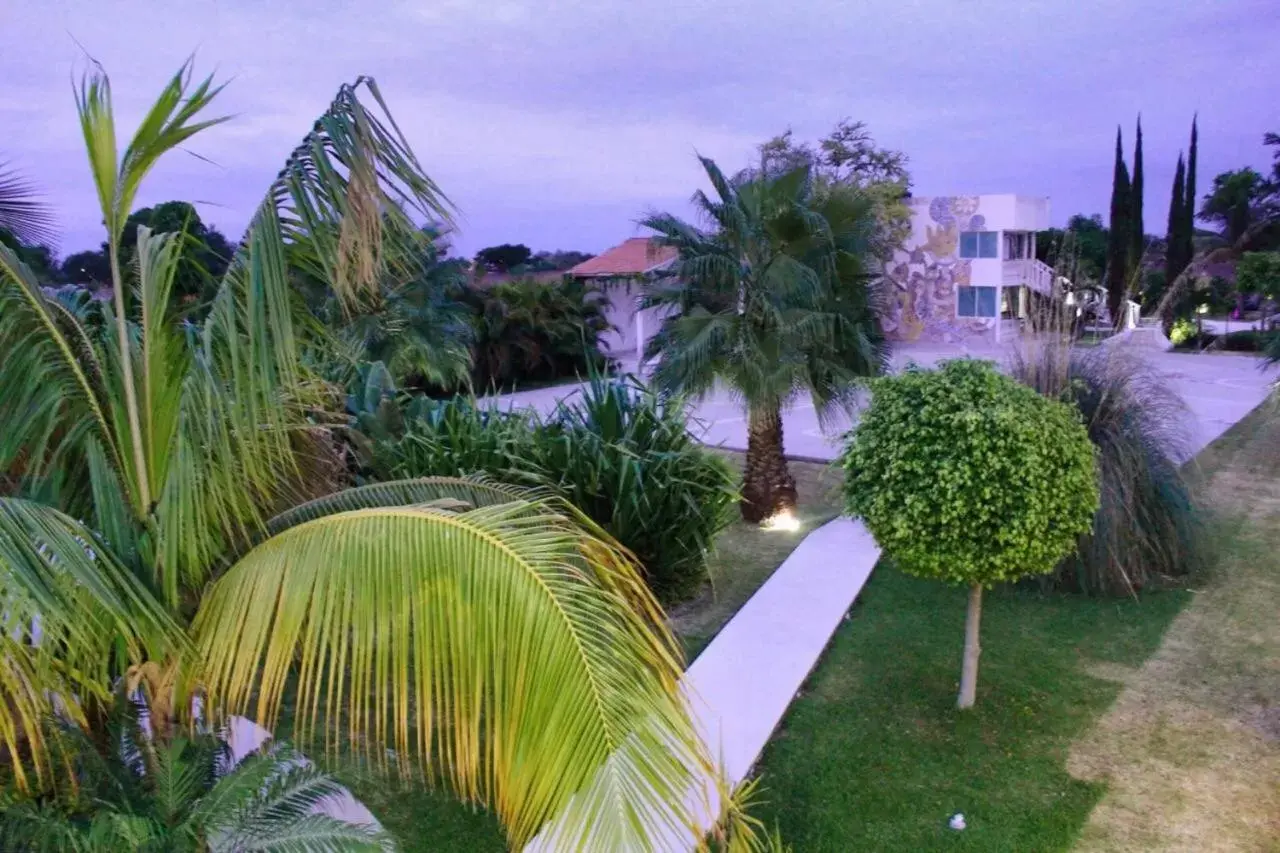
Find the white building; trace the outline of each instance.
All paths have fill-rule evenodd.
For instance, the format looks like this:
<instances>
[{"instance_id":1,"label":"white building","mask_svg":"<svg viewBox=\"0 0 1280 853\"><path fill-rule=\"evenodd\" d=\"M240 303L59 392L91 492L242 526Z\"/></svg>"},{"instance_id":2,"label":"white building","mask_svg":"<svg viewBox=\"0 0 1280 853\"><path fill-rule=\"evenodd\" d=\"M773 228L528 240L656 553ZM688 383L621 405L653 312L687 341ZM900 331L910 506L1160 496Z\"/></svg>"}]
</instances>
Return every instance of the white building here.
<instances>
[{"instance_id":1,"label":"white building","mask_svg":"<svg viewBox=\"0 0 1280 853\"><path fill-rule=\"evenodd\" d=\"M1049 228L1049 198L1005 195L915 197L909 200L912 212L912 234L887 268L888 278L895 297L890 314L883 318L884 331L893 340L956 343L969 341L996 343L1018 333L1027 317L1031 292L1049 295L1053 289L1053 269L1035 259L1035 232Z\"/></svg>"},{"instance_id":2,"label":"white building","mask_svg":"<svg viewBox=\"0 0 1280 853\"><path fill-rule=\"evenodd\" d=\"M663 314L659 309L638 309L638 303L645 282L667 270L675 261L677 254L676 248L659 245L655 239L648 237L634 237L568 270L566 276L592 281L605 296L605 315L613 329L602 337L602 345L611 357L627 363L642 361L644 347L661 325Z\"/></svg>"}]
</instances>

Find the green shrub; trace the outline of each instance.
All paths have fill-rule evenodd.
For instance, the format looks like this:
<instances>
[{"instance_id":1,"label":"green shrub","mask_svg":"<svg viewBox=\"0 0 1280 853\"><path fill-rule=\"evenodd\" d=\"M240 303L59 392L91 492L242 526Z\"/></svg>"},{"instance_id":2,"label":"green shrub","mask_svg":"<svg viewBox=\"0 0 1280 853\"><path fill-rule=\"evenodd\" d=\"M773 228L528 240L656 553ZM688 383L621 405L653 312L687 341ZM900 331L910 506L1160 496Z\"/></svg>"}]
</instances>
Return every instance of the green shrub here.
<instances>
[{"instance_id":1,"label":"green shrub","mask_svg":"<svg viewBox=\"0 0 1280 853\"><path fill-rule=\"evenodd\" d=\"M596 374L579 399L561 405L546 428L547 440L542 447L541 464L555 488L632 550L646 568L652 589L663 602L676 602L695 594L707 579L706 558L717 534L735 519L736 476L731 465L722 456L701 446L689 433L686 406L679 399L662 400L634 380L609 381Z\"/></svg>"},{"instance_id":2,"label":"green shrub","mask_svg":"<svg viewBox=\"0 0 1280 853\"><path fill-rule=\"evenodd\" d=\"M982 588L1052 571L1089 529L1098 500L1093 447L1076 413L1066 404L1047 399L997 371L991 363L960 359L928 371L916 368L872 383L872 398L844 453L846 507L851 514L861 517L884 551L906 573L970 586L970 606L959 706L973 705L977 666L977 640Z\"/></svg>"},{"instance_id":3,"label":"green shrub","mask_svg":"<svg viewBox=\"0 0 1280 853\"><path fill-rule=\"evenodd\" d=\"M1258 352L1267 350L1276 336L1276 332L1261 331L1250 329L1227 333L1222 339L1222 348L1227 351L1242 352Z\"/></svg>"},{"instance_id":4,"label":"green shrub","mask_svg":"<svg viewBox=\"0 0 1280 853\"><path fill-rule=\"evenodd\" d=\"M1261 331L1254 329L1243 329L1225 334L1216 334L1209 332L1196 332L1194 325L1190 332L1178 329L1176 322L1174 332L1178 333L1176 338L1171 334L1170 339L1178 349L1197 350L1212 348L1232 352L1267 352L1276 345L1279 333L1272 331Z\"/></svg>"},{"instance_id":5,"label":"green shrub","mask_svg":"<svg viewBox=\"0 0 1280 853\"><path fill-rule=\"evenodd\" d=\"M373 454L376 479L390 480L432 476L464 476L481 473L507 482L534 484L541 481L544 472L540 463L545 430L534 413L522 411L507 412L478 405L474 398L458 396L447 400L422 400L415 415L405 419L403 436L397 440L375 441Z\"/></svg>"},{"instance_id":6,"label":"green shrub","mask_svg":"<svg viewBox=\"0 0 1280 853\"><path fill-rule=\"evenodd\" d=\"M1163 576L1186 576L1201 566L1206 556L1204 524L1180 465L1191 454L1185 427L1189 417L1183 402L1167 381L1138 355L1120 350L1074 351L1064 358L1059 347L1048 345L1017 354L1010 368L1013 376L1046 396L1068 402L1078 410L1097 453L1100 499L1091 534L1082 537L1074 554L1063 561L1048 581L1055 588L1086 593L1130 594Z\"/></svg>"},{"instance_id":7,"label":"green shrub","mask_svg":"<svg viewBox=\"0 0 1280 853\"><path fill-rule=\"evenodd\" d=\"M1181 346L1198 335L1198 327L1194 321L1186 317L1182 317L1175 320L1169 335L1170 342L1176 346Z\"/></svg>"},{"instance_id":8,"label":"green shrub","mask_svg":"<svg viewBox=\"0 0 1280 853\"><path fill-rule=\"evenodd\" d=\"M610 380L595 372L581 396L563 404L545 420L530 412L506 412L484 408L468 397L430 403L419 417L406 418L404 437L375 441L375 467L380 478L483 474L511 482L548 487L575 505L637 556L657 597L668 605L695 593L707 579L706 558L717 534L733 520L736 477L727 460L698 444L688 433L688 415L681 400L663 400L633 380Z\"/></svg>"}]
</instances>

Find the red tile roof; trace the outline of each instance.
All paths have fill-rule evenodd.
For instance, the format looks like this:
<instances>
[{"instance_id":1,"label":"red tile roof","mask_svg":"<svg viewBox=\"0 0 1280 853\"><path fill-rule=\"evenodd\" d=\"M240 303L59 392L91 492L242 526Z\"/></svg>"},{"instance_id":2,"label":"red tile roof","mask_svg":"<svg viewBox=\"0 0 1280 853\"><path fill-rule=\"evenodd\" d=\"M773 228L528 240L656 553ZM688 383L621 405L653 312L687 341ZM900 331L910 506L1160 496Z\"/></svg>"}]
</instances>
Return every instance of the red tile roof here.
<instances>
[{"instance_id":1,"label":"red tile roof","mask_svg":"<svg viewBox=\"0 0 1280 853\"><path fill-rule=\"evenodd\" d=\"M677 255L677 250L673 247L660 246L651 237L638 237L628 239L621 244L569 269L566 274L575 277L637 276L670 263Z\"/></svg>"}]
</instances>

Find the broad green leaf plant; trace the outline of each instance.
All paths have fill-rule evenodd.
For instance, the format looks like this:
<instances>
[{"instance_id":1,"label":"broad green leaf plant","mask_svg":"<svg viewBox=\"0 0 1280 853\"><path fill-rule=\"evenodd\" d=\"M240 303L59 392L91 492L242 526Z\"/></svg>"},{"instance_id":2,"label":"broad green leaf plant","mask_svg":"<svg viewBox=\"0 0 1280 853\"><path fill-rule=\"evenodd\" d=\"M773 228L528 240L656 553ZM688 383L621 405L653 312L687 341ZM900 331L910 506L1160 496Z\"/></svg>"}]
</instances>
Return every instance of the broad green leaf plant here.
<instances>
[{"instance_id":1,"label":"broad green leaf plant","mask_svg":"<svg viewBox=\"0 0 1280 853\"><path fill-rule=\"evenodd\" d=\"M344 87L286 162L254 214L205 319L196 326L168 313L177 257L175 236L138 228L135 276L120 269L123 226L150 170L169 152L225 119L205 117L220 90L210 79L193 82L188 64L170 79L121 153L108 78L98 70L86 75L75 96L112 264L111 297L93 317L48 299L16 255L0 245L0 613L0 747L20 789L43 790L58 771L42 722L55 706L91 732L116 680L147 666L181 672L166 708L189 708L185 690L199 690L210 716L249 712L270 729L287 702L303 748L350 746L384 767L393 749L397 771L441 778L457 795L493 809L517 849L557 813L580 846L601 837L628 849L647 847L653 814L688 822L684 799L694 766L706 761L677 685L683 661L633 558L573 508L552 498L501 485L444 479L380 484L308 502L327 395L298 354L315 340L291 285L292 272L322 277L352 308L423 256L419 222L446 220L449 204L422 170L369 78Z\"/></svg>"}]
</instances>

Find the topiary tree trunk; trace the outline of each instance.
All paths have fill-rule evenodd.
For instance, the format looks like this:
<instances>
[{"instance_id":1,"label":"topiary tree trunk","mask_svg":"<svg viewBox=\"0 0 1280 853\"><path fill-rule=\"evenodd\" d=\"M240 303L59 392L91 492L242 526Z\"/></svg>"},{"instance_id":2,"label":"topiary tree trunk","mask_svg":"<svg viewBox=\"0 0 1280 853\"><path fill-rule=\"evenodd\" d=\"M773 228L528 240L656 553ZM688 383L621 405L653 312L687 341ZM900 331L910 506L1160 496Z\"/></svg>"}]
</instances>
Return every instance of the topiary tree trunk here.
<instances>
[{"instance_id":1,"label":"topiary tree trunk","mask_svg":"<svg viewBox=\"0 0 1280 853\"><path fill-rule=\"evenodd\" d=\"M797 500L797 492L794 479L789 471L783 449L783 428L781 411L777 407L770 409L752 409L748 415L748 436L741 506L743 520L757 524L781 512L794 510Z\"/></svg>"},{"instance_id":2,"label":"topiary tree trunk","mask_svg":"<svg viewBox=\"0 0 1280 853\"><path fill-rule=\"evenodd\" d=\"M982 595L983 587L979 584L973 584L970 588L965 630L965 637L958 705L959 709L973 708L976 700L976 688L980 650L980 626Z\"/></svg>"}]
</instances>

